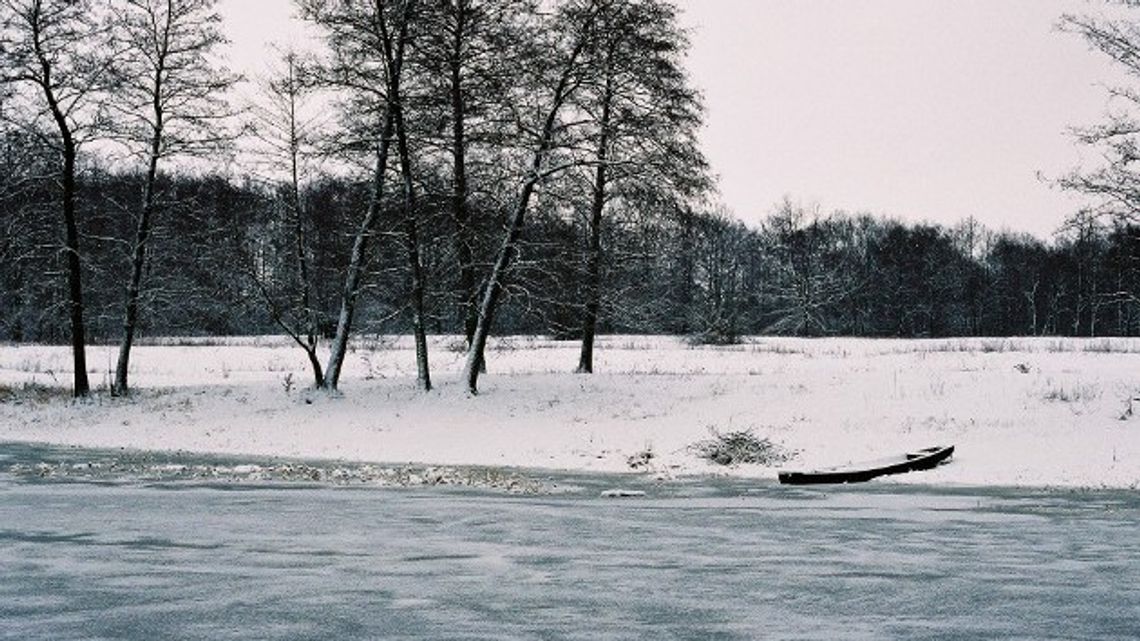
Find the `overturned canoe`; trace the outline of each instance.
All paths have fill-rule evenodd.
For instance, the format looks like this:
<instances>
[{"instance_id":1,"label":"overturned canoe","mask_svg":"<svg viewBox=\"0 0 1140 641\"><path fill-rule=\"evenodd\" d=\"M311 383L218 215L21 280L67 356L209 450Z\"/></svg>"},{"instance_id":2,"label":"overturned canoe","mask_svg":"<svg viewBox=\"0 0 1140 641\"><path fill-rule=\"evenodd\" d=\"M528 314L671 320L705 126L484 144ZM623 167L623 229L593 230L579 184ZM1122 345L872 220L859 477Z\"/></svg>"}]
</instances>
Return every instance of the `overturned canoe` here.
<instances>
[{"instance_id":1,"label":"overturned canoe","mask_svg":"<svg viewBox=\"0 0 1140 641\"><path fill-rule=\"evenodd\" d=\"M778 473L779 482L783 484L799 485L816 484L835 484L865 482L877 477L931 469L944 462L953 454L954 446L936 446L910 452L898 457L881 461L828 468L810 471L782 471Z\"/></svg>"}]
</instances>

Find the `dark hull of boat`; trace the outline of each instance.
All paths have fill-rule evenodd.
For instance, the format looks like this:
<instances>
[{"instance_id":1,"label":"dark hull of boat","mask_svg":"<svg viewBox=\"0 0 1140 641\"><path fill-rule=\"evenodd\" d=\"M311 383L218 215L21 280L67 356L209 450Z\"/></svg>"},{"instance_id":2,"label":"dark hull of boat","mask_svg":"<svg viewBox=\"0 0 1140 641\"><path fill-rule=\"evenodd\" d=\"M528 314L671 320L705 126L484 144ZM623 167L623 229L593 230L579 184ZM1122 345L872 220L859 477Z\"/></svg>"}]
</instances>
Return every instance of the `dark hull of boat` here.
<instances>
[{"instance_id":1,"label":"dark hull of boat","mask_svg":"<svg viewBox=\"0 0 1140 641\"><path fill-rule=\"evenodd\" d=\"M778 472L779 483L794 485L860 483L882 476L891 475L931 469L945 461L953 454L954 446L928 448L907 454L898 461L871 466L838 468L813 471L794 472L790 471Z\"/></svg>"}]
</instances>

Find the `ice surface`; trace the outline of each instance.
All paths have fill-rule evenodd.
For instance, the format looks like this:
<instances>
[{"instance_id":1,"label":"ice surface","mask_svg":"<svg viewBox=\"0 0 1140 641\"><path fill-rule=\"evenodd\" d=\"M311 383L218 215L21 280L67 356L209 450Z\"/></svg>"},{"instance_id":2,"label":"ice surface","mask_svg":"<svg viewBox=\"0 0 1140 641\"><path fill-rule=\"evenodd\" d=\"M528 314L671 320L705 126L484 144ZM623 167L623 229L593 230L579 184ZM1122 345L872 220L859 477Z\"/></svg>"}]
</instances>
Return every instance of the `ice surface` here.
<instances>
[{"instance_id":1,"label":"ice surface","mask_svg":"<svg viewBox=\"0 0 1140 641\"><path fill-rule=\"evenodd\" d=\"M71 639L581 639L961 639L1006 638L1118 641L1134 639L1140 615L1140 504L1133 492L1059 493L1000 490L939 490L877 486L830 491L789 489L769 483L711 480L646 486L647 496L632 502L603 500L595 490L557 497L516 498L444 491L259 486L236 492L214 487L15 482L0 475L0 638L63 641ZM592 488L613 479L578 478Z\"/></svg>"}]
</instances>

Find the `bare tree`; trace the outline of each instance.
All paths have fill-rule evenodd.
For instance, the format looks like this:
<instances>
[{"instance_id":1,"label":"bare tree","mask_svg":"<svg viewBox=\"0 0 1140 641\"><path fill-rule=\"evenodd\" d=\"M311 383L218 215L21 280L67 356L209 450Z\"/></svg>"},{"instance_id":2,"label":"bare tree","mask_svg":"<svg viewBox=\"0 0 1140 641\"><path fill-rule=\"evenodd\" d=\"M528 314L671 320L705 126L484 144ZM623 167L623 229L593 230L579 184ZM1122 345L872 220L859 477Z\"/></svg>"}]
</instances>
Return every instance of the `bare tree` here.
<instances>
[{"instance_id":1,"label":"bare tree","mask_svg":"<svg viewBox=\"0 0 1140 641\"><path fill-rule=\"evenodd\" d=\"M339 381L362 281L366 251L384 202L385 184L391 146L394 141L402 179L404 241L411 283L410 298L419 387L426 390L431 388L423 304L424 276L419 247L416 195L412 172L403 90L406 54L417 9L416 0L299 0L302 16L323 28L331 53L324 73L329 84L348 94L346 115L356 137L364 141L374 159L369 207L355 236L342 297L342 305L325 375L326 386L335 389Z\"/></svg>"},{"instance_id":2,"label":"bare tree","mask_svg":"<svg viewBox=\"0 0 1140 641\"><path fill-rule=\"evenodd\" d=\"M51 290L51 281L44 282L45 271L36 267L50 261L50 256L57 251L57 243L52 242L53 226L43 211L54 202L54 180L58 167L54 150L44 144L40 138L11 126L0 117L0 310L0 336L17 341L34 336L37 317L50 312L51 306L37 300L43 293ZM3 96L0 95L0 113L4 108Z\"/></svg>"},{"instance_id":3,"label":"bare tree","mask_svg":"<svg viewBox=\"0 0 1140 641\"><path fill-rule=\"evenodd\" d=\"M562 157L557 153L578 137L582 121L565 118L570 102L581 89L585 80L584 55L596 36L597 18L602 0L583 0L565 4L549 25L544 25L544 36L536 47L531 71L536 76L522 86L527 90L517 112L523 142L521 146L529 160L512 207L505 234L483 288L476 330L467 353L463 375L469 393L476 394L478 378L483 364L485 348L509 270L518 253L518 246L535 191L543 181L580 164L580 158ZM535 99L536 94L546 93L548 97Z\"/></svg>"},{"instance_id":4,"label":"bare tree","mask_svg":"<svg viewBox=\"0 0 1140 641\"><path fill-rule=\"evenodd\" d=\"M320 334L320 316L314 300L314 287L306 222L309 216L302 194L303 185L309 178L308 163L319 156L316 147L321 118L312 114L308 100L313 87L305 79L298 54L292 50L282 52L280 62L263 84L261 100L252 107L251 129L272 172L284 170L285 178L280 182L284 196L287 223L291 231L293 268L291 292L281 297L256 273L254 279L274 321L307 355L317 388L325 388L323 369L317 353Z\"/></svg>"},{"instance_id":5,"label":"bare tree","mask_svg":"<svg viewBox=\"0 0 1140 641\"><path fill-rule=\"evenodd\" d=\"M132 246L130 274L126 289L123 331L112 390L117 396L129 393L128 378L130 357L138 322L140 296L148 243L159 199L157 191L160 163L173 156L202 154L215 151L233 135L222 125L231 112L222 96L237 79L216 60L219 47L227 42L218 27L221 19L216 10L216 0L125 0L117 21L117 34L125 44L126 58L119 70L120 86L116 93L121 120L119 138L146 163L142 199Z\"/></svg>"},{"instance_id":6,"label":"bare tree","mask_svg":"<svg viewBox=\"0 0 1140 641\"><path fill-rule=\"evenodd\" d=\"M417 382L421 389L428 391L432 388L428 358L424 304L425 288L425 274L421 257L418 213L407 120L406 99L403 82L404 76L404 51L409 38L409 27L416 17L417 5L416 0L403 0L398 3L395 33L385 28L385 23L380 23L385 66L390 71L386 74L389 109L392 113L397 141L397 153L402 181L404 242L410 280L410 303L417 368Z\"/></svg>"},{"instance_id":7,"label":"bare tree","mask_svg":"<svg viewBox=\"0 0 1140 641\"><path fill-rule=\"evenodd\" d=\"M768 273L763 299L772 306L770 313L774 318L763 330L772 333L815 336L831 334L837 331L835 319L843 305L859 287L857 265L853 259L850 241L854 228L843 215L822 216L816 207L805 208L785 198L764 227Z\"/></svg>"},{"instance_id":8,"label":"bare tree","mask_svg":"<svg viewBox=\"0 0 1140 641\"><path fill-rule=\"evenodd\" d=\"M90 389L86 367L84 308L80 238L77 208L77 164L80 146L98 134L105 122L106 91L115 80L111 72L116 52L105 25L99 21L106 6L96 0L1 0L0 5L0 71L5 85L27 89L24 108L17 112L27 130L36 133L52 131L45 139L59 154L60 205L62 210L73 367L73 392L76 397L88 396Z\"/></svg>"},{"instance_id":9,"label":"bare tree","mask_svg":"<svg viewBox=\"0 0 1140 641\"><path fill-rule=\"evenodd\" d=\"M593 373L593 351L602 300L603 226L609 210L620 201L628 204L659 207L670 198L682 203L697 197L708 188L707 165L695 140L702 112L698 94L690 85L682 63L688 47L687 36L677 27L676 10L671 4L657 0L607 0L599 3L597 34L587 54L591 77L576 103L592 119L592 179L584 261L585 291L582 319L582 341L577 372Z\"/></svg>"},{"instance_id":10,"label":"bare tree","mask_svg":"<svg viewBox=\"0 0 1140 641\"><path fill-rule=\"evenodd\" d=\"M1073 131L1078 141L1101 150L1104 164L1090 169L1079 168L1058 181L1062 187L1090 195L1097 199L1097 213L1130 220L1140 220L1140 105L1140 88L1125 84L1109 87L1110 106L1106 121L1100 124L1076 127ZM1140 5L1133 0L1103 0L1102 4L1115 10L1106 15L1065 14L1060 21L1060 29L1083 36L1091 48L1105 55L1133 81L1140 79Z\"/></svg>"},{"instance_id":11,"label":"bare tree","mask_svg":"<svg viewBox=\"0 0 1140 641\"><path fill-rule=\"evenodd\" d=\"M423 77L420 82L426 89L427 129L419 135L439 139L451 180L448 207L453 227L459 310L464 336L470 346L477 324L479 281L476 252L475 201L481 191L485 199L495 188L485 168L494 165L493 158L508 130L501 118L504 87L517 80L515 72L521 61L512 58L523 50L517 43L525 36L524 24L537 10L534 0L428 0L423 3L424 28L416 43L417 54L413 61Z\"/></svg>"}]
</instances>

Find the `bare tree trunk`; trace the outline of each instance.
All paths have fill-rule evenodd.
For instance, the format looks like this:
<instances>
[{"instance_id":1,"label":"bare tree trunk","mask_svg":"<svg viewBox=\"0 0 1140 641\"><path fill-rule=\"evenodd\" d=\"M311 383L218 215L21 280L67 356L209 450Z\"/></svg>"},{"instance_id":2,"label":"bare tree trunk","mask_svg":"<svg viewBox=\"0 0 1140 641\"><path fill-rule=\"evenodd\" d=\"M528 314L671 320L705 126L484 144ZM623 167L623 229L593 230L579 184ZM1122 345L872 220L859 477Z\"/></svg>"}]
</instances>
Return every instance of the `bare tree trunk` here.
<instances>
[{"instance_id":1,"label":"bare tree trunk","mask_svg":"<svg viewBox=\"0 0 1140 641\"><path fill-rule=\"evenodd\" d=\"M1030 309L1031 335L1038 336L1037 292L1040 284L1039 280L1034 282L1032 289L1024 293L1028 305Z\"/></svg>"},{"instance_id":2,"label":"bare tree trunk","mask_svg":"<svg viewBox=\"0 0 1140 641\"><path fill-rule=\"evenodd\" d=\"M424 292L425 288L422 263L419 251L416 204L410 156L401 103L394 107L395 114L398 155L403 179L405 243L411 281L411 307L417 369L417 384L424 391L432 390L424 317Z\"/></svg>"},{"instance_id":3,"label":"bare tree trunk","mask_svg":"<svg viewBox=\"0 0 1140 641\"><path fill-rule=\"evenodd\" d=\"M475 273L472 236L469 211L467 207L467 195L468 191L465 167L464 151L459 147L465 143L457 142L454 154L454 169L455 173L452 198L452 214L456 232L456 252L459 269L460 304L465 338L469 346L473 337L478 320L478 285ZM456 136L463 137L463 124L455 124Z\"/></svg>"},{"instance_id":4,"label":"bare tree trunk","mask_svg":"<svg viewBox=\"0 0 1140 641\"><path fill-rule=\"evenodd\" d=\"M355 236L342 295L342 303L338 319L337 330L330 348L330 354L324 377L324 386L332 390L337 388L352 328L356 302L360 292L367 247L380 213L384 192L386 167L394 124L392 112L389 110L385 117L372 183L372 190L368 209Z\"/></svg>"},{"instance_id":5,"label":"bare tree trunk","mask_svg":"<svg viewBox=\"0 0 1140 641\"><path fill-rule=\"evenodd\" d=\"M543 166L554 144L554 136L559 114L571 91L571 79L576 63L586 44L586 37L580 37L561 74L534 153L529 174L521 190L508 226L507 233L485 284L480 305L476 330L467 353L463 375L469 394L478 394L477 381L484 363L484 352L507 272L517 253L517 246L536 185L544 178Z\"/></svg>"},{"instance_id":6,"label":"bare tree trunk","mask_svg":"<svg viewBox=\"0 0 1140 641\"><path fill-rule=\"evenodd\" d=\"M451 212L455 231L456 255L458 266L459 309L465 338L468 348L472 345L479 318L479 283L477 282L473 248L474 241L468 205L469 189L466 165L467 139L466 129L467 105L463 80L462 65L469 7L463 1L457 5L456 23L451 47L449 63L452 128L452 153L453 175L451 202ZM485 359L479 366L482 371L486 371Z\"/></svg>"},{"instance_id":7,"label":"bare tree trunk","mask_svg":"<svg viewBox=\"0 0 1140 641\"><path fill-rule=\"evenodd\" d=\"M96 37L85 16L62 6L45 7L37 1L14 12L8 4L4 19L4 43L0 47L5 63L12 63L12 68L5 68L5 91L9 82L32 82L43 96L47 112L57 128L61 168L60 181L68 289L68 301L73 367L73 395L78 399L90 395L85 350L86 343L76 179L78 147L76 132L82 128L72 121L89 102L101 80L99 67L68 55L74 37Z\"/></svg>"},{"instance_id":8,"label":"bare tree trunk","mask_svg":"<svg viewBox=\"0 0 1140 641\"><path fill-rule=\"evenodd\" d=\"M158 167L160 160L168 154L203 155L228 136L212 123L221 118L226 110L215 99L237 79L209 62L210 50L226 41L215 25L214 0L166 0L162 2L130 2L121 7L125 15L112 40L121 58L115 72L120 115L133 122L122 129L127 141L144 145L148 162L140 211L132 251L130 275L126 288L123 332L112 390L115 395L128 395L130 356L138 324L140 295L153 219L156 213ZM131 132L138 126L148 136L135 140Z\"/></svg>"},{"instance_id":9,"label":"bare tree trunk","mask_svg":"<svg viewBox=\"0 0 1140 641\"><path fill-rule=\"evenodd\" d=\"M501 294L503 280L517 252L517 244L522 231L526 213L534 190L538 181L538 171L547 149L535 155L533 177L527 180L521 192L508 228L506 237L499 251L485 286L480 306L477 327L467 354L463 376L470 394L477 394L477 381L482 368L484 352L494 316Z\"/></svg>"},{"instance_id":10,"label":"bare tree trunk","mask_svg":"<svg viewBox=\"0 0 1140 641\"><path fill-rule=\"evenodd\" d=\"M76 162L77 150L69 135L65 135L63 150L63 161L62 192L68 274L70 321L73 364L73 395L78 398L89 396L90 388L87 373L85 350L84 308L82 287L79 237L76 207Z\"/></svg>"},{"instance_id":11,"label":"bare tree trunk","mask_svg":"<svg viewBox=\"0 0 1140 641\"><path fill-rule=\"evenodd\" d=\"M593 353L601 299L601 230L607 195L607 186L609 150L611 105L613 94L613 76L607 71L606 84L604 93L600 126L600 135L596 156L597 164L596 168L590 219L588 245L586 249L586 296L582 329L583 333L578 367L576 371L580 373L593 373Z\"/></svg>"},{"instance_id":12,"label":"bare tree trunk","mask_svg":"<svg viewBox=\"0 0 1140 641\"><path fill-rule=\"evenodd\" d=\"M78 149L71 129L51 87L48 62L41 62L45 70L44 92L52 115L58 127L62 140L63 171L61 178L62 204L65 229L65 249L67 260L70 323L73 363L73 397L80 398L88 396L90 392L85 353L85 331L81 260L76 201L77 197L76 170Z\"/></svg>"},{"instance_id":13,"label":"bare tree trunk","mask_svg":"<svg viewBox=\"0 0 1140 641\"><path fill-rule=\"evenodd\" d=\"M379 24L387 69L387 88L388 110L392 117L396 137L398 158L402 180L404 237L410 280L410 301L417 368L417 385L425 391L432 389L425 327L424 298L425 284L419 242L416 202L402 91L402 78L405 46L407 42L409 26L415 7L415 0L405 0L394 43L385 21L381 20Z\"/></svg>"},{"instance_id":14,"label":"bare tree trunk","mask_svg":"<svg viewBox=\"0 0 1140 641\"><path fill-rule=\"evenodd\" d=\"M309 360L311 369L314 375L314 387L317 389L325 389L322 367L315 349L304 349Z\"/></svg>"},{"instance_id":15,"label":"bare tree trunk","mask_svg":"<svg viewBox=\"0 0 1140 641\"><path fill-rule=\"evenodd\" d=\"M152 141L150 157L144 187L141 215L138 222L132 256L131 276L127 287L122 341L120 346L112 391L112 395L123 396L129 394L128 376L130 356L137 325L142 276L146 257L146 248L151 228L151 221L155 207L157 174L157 169L160 152L160 134L156 133Z\"/></svg>"},{"instance_id":16,"label":"bare tree trunk","mask_svg":"<svg viewBox=\"0 0 1140 641\"><path fill-rule=\"evenodd\" d=\"M474 269L468 198L468 183L466 167L466 126L467 108L464 92L462 68L464 40L466 29L467 7L461 2L456 8L456 21L448 63L449 67L452 128L452 157L453 173L451 201L451 213L456 235L456 254L459 271L460 310L466 342L470 346L478 320L478 292Z\"/></svg>"},{"instance_id":17,"label":"bare tree trunk","mask_svg":"<svg viewBox=\"0 0 1140 641\"><path fill-rule=\"evenodd\" d=\"M425 325L424 298L425 285L418 244L417 223L414 214L407 214L405 218L406 235L405 240L411 272L411 300L413 331L417 368L417 385L424 391L430 391L432 387L430 372L428 348Z\"/></svg>"},{"instance_id":18,"label":"bare tree trunk","mask_svg":"<svg viewBox=\"0 0 1140 641\"><path fill-rule=\"evenodd\" d=\"M289 57L287 61L288 67L288 86L290 90L287 99L289 143L290 187L289 197L294 229L294 250L296 255L299 284L300 308L304 316L304 342L301 346L307 355L314 378L314 387L323 390L326 386L322 367L316 352L319 338L319 330L317 312L313 305L312 283L310 275L300 182L300 169L299 165L300 147L297 114L297 100L294 58Z\"/></svg>"},{"instance_id":19,"label":"bare tree trunk","mask_svg":"<svg viewBox=\"0 0 1140 641\"><path fill-rule=\"evenodd\" d=\"M295 248L300 289L301 309L305 317L305 342L302 346L308 357L314 377L314 384L317 389L326 388L322 367L316 353L319 332L317 315L312 303L312 283L310 277L299 182L299 172L296 148L294 148L291 158L291 187L290 191L291 207L293 215Z\"/></svg>"},{"instance_id":20,"label":"bare tree trunk","mask_svg":"<svg viewBox=\"0 0 1140 641\"><path fill-rule=\"evenodd\" d=\"M593 372L593 355L600 304L600 259L597 239L600 220L595 220L590 232L590 244L589 255L587 259L587 299L584 307L584 311L579 362L576 372L588 374Z\"/></svg>"},{"instance_id":21,"label":"bare tree trunk","mask_svg":"<svg viewBox=\"0 0 1140 641\"><path fill-rule=\"evenodd\" d=\"M695 269L695 236L694 213L686 206L682 206L679 212L680 220L680 232L678 256L680 264L676 272L677 306L674 312L676 319L676 331L682 334L689 334L692 330L691 319L693 315L693 288Z\"/></svg>"}]
</instances>

